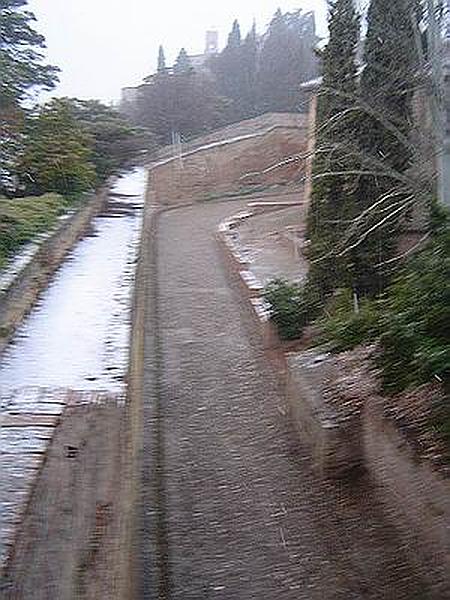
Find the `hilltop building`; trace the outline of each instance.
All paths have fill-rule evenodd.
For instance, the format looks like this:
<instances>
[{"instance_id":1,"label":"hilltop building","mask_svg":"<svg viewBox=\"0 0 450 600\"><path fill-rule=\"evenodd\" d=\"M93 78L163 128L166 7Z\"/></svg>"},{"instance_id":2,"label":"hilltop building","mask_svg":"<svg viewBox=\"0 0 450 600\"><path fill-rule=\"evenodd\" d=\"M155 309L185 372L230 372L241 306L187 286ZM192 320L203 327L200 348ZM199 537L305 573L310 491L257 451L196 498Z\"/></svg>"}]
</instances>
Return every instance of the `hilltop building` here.
<instances>
[{"instance_id":1,"label":"hilltop building","mask_svg":"<svg viewBox=\"0 0 450 600\"><path fill-rule=\"evenodd\" d=\"M207 30L205 38L205 50L203 54L189 55L189 59L192 66L195 71L210 74L209 63L210 58L219 53L219 34L217 30ZM121 109L127 112L127 106L133 105L138 99L140 94L148 85L152 85L158 73L154 73L147 76L143 79L144 83L138 86L121 88L121 99L120 103ZM166 69L167 74L173 74L173 66Z\"/></svg>"}]
</instances>

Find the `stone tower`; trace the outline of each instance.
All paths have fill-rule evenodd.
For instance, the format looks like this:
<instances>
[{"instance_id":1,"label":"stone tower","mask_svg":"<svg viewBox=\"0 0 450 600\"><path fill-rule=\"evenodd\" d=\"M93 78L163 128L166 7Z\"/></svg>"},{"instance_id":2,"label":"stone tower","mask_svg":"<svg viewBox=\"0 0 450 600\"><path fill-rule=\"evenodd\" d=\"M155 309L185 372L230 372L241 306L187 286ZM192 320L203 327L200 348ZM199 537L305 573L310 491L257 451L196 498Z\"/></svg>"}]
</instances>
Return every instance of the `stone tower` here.
<instances>
[{"instance_id":1,"label":"stone tower","mask_svg":"<svg viewBox=\"0 0 450 600\"><path fill-rule=\"evenodd\" d=\"M218 45L219 39L219 35L217 30L208 30L206 33L206 43L205 54L209 55L218 53L219 50Z\"/></svg>"}]
</instances>

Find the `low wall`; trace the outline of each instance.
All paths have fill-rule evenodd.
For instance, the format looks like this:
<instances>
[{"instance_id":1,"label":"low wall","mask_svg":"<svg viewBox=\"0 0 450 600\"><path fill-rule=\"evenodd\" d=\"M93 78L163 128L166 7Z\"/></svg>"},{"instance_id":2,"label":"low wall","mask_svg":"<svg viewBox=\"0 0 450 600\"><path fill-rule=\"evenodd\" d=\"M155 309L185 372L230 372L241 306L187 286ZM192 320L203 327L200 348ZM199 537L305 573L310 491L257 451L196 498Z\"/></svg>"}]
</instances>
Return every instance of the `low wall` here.
<instances>
[{"instance_id":1,"label":"low wall","mask_svg":"<svg viewBox=\"0 0 450 600\"><path fill-rule=\"evenodd\" d=\"M287 359L287 377L286 394L292 418L299 435L301 442L310 448L317 471L326 477L338 478L346 475L363 466L363 453L361 429L361 418L358 411L346 416L339 415L325 400L323 390L324 385L334 378L331 368L327 363L326 356L322 358L316 351L306 351L290 355Z\"/></svg>"},{"instance_id":2,"label":"low wall","mask_svg":"<svg viewBox=\"0 0 450 600\"><path fill-rule=\"evenodd\" d=\"M450 598L450 479L442 477L425 461L419 461L414 454L413 450L394 423L384 414L382 400L366 402L363 413L364 450L366 466L377 486L380 498L393 525L400 535L411 560L415 561L423 571L435 592L435 598Z\"/></svg>"},{"instance_id":3,"label":"low wall","mask_svg":"<svg viewBox=\"0 0 450 600\"><path fill-rule=\"evenodd\" d=\"M258 337L278 375L281 384L284 388L290 412L302 443L308 446L313 456L316 469L325 477L341 477L362 466L363 458L360 413L356 412L345 416L336 414L324 400L323 387L332 375L327 369L327 362L318 360L319 356L317 352L312 351L289 353L289 344L280 339L275 325L271 322L261 294L262 290L258 290L251 278L245 276L249 268L245 255L241 255L233 242L233 230L243 220L255 216L250 212L234 216L221 224L216 235L226 269L236 285L251 312Z\"/></svg>"},{"instance_id":4,"label":"low wall","mask_svg":"<svg viewBox=\"0 0 450 600\"><path fill-rule=\"evenodd\" d=\"M142 568L138 558L141 554L140 541L142 533L140 519L142 463L143 458L144 404L144 383L145 337L147 314L149 309L148 294L153 272L152 254L157 216L148 183L143 217L132 304L127 394L127 471L123 481L122 530L122 578L122 589L120 597L123 600L133 600L140 596L140 575Z\"/></svg>"},{"instance_id":5,"label":"low wall","mask_svg":"<svg viewBox=\"0 0 450 600\"><path fill-rule=\"evenodd\" d=\"M51 277L60 265L77 240L84 234L94 216L100 212L106 200L111 182L110 180L95 196L69 217L50 235L44 240L28 263L17 275L8 287L0 293L0 353L2 352L25 315L31 310L39 295L46 287Z\"/></svg>"}]
</instances>

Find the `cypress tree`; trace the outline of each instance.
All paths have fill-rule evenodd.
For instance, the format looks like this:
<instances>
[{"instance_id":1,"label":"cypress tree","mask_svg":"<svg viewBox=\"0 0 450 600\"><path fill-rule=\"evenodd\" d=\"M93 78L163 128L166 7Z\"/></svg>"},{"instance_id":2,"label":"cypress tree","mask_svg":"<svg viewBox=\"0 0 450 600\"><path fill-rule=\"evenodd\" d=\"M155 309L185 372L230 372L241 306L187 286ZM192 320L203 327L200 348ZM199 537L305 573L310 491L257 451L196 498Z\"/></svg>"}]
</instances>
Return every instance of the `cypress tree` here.
<instances>
[{"instance_id":1,"label":"cypress tree","mask_svg":"<svg viewBox=\"0 0 450 600\"><path fill-rule=\"evenodd\" d=\"M414 28L416 0L372 0L369 8L367 20L368 27L363 60L365 66L361 78L361 98L384 117L385 121L389 120L400 132L407 136L410 134L413 119L412 110L412 100L416 83L418 60L418 52ZM397 170L404 171L411 159L405 147L388 130L385 124L378 119L369 117L370 121L364 131L361 142L365 150L382 155L387 164Z\"/></svg>"},{"instance_id":2,"label":"cypress tree","mask_svg":"<svg viewBox=\"0 0 450 600\"><path fill-rule=\"evenodd\" d=\"M257 79L258 40L255 22L247 35L242 46L242 62L241 66L242 72L242 102L244 109L244 117L254 116L256 111Z\"/></svg>"},{"instance_id":3,"label":"cypress tree","mask_svg":"<svg viewBox=\"0 0 450 600\"><path fill-rule=\"evenodd\" d=\"M352 176L335 174L350 170L353 163L348 151L355 133L355 120L351 113L345 117L345 111L354 104L358 89L356 57L359 39L359 17L355 9L353 0L335 0L330 4L329 21L329 41L322 53L322 83L318 98L316 134L316 153L313 165L313 187L307 225L311 259L310 280L326 295L337 285L352 285L351 272L344 260L337 260L336 256L324 257L330 254L342 238L346 220L352 212L354 180Z\"/></svg>"},{"instance_id":4,"label":"cypress tree","mask_svg":"<svg viewBox=\"0 0 450 600\"><path fill-rule=\"evenodd\" d=\"M158 61L157 72L160 74L165 73L166 69L165 55L164 50L162 45L160 45L159 48L158 57Z\"/></svg>"},{"instance_id":5,"label":"cypress tree","mask_svg":"<svg viewBox=\"0 0 450 600\"><path fill-rule=\"evenodd\" d=\"M235 48L239 48L241 44L241 37L240 26L238 20L236 19L233 23L232 29L228 37L227 47L230 49Z\"/></svg>"},{"instance_id":6,"label":"cypress tree","mask_svg":"<svg viewBox=\"0 0 450 600\"><path fill-rule=\"evenodd\" d=\"M190 73L192 70L192 65L189 57L185 49L183 47L179 53L174 66L174 70L176 74L181 74Z\"/></svg>"},{"instance_id":7,"label":"cypress tree","mask_svg":"<svg viewBox=\"0 0 450 600\"><path fill-rule=\"evenodd\" d=\"M399 136L409 141L414 121L412 103L414 92L417 87L417 72L419 60L413 20L418 17L418 5L416 0L371 0L367 18L367 33L363 57L364 67L361 77L360 89L362 108L359 131L362 170L378 172L376 176L364 174L359 181L357 197L360 212L380 201L379 209L372 210L365 224L366 231L376 228L354 251L354 265L358 286L363 293L377 293L386 285L387 279L376 265L382 263L395 253L402 224L401 216L391 218L382 226L377 226L406 195L399 187L394 175L403 173L412 166L413 154L409 146ZM389 197L395 191L395 197Z\"/></svg>"}]
</instances>

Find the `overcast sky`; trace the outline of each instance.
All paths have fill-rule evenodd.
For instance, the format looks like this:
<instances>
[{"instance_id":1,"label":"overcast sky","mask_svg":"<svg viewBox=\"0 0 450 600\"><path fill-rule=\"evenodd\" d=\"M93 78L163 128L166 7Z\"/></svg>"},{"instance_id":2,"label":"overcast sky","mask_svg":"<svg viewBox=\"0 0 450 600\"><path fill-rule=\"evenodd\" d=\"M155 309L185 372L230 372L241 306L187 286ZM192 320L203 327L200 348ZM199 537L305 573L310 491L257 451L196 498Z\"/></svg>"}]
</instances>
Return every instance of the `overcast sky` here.
<instances>
[{"instance_id":1,"label":"overcast sky","mask_svg":"<svg viewBox=\"0 0 450 600\"><path fill-rule=\"evenodd\" d=\"M119 100L121 88L139 84L143 77L155 70L159 43L164 45L168 65L174 60L180 48L184 46L189 53L202 53L205 49L205 31L211 28L219 30L221 48L225 42L234 18L238 18L244 35L256 19L258 31L263 31L278 6L284 11L300 8L316 11L319 34L324 35L326 30L326 0L184 0L29 0L29 7L35 14L38 20L36 28L46 36L49 61L62 69L61 82L55 94L91 98L98 98L104 101Z\"/></svg>"}]
</instances>

